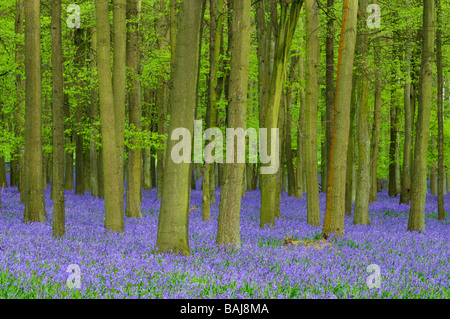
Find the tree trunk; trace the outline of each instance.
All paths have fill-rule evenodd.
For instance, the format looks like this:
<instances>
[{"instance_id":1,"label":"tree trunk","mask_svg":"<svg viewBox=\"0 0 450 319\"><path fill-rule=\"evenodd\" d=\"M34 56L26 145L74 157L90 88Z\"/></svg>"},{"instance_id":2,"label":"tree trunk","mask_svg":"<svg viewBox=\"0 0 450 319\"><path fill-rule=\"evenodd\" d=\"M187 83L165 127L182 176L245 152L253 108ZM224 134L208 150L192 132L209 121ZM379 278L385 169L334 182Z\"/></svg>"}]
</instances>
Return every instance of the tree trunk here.
<instances>
[{"instance_id":1,"label":"tree trunk","mask_svg":"<svg viewBox=\"0 0 450 319\"><path fill-rule=\"evenodd\" d=\"M396 171L396 159L397 145L398 115L396 96L395 87L397 79L396 76L396 70L392 67L391 89L390 104L390 136L389 159L389 196L397 196L398 190L397 192L396 178L397 180ZM396 42L394 38L393 49L393 60L394 62L397 54L395 48Z\"/></svg>"},{"instance_id":2,"label":"tree trunk","mask_svg":"<svg viewBox=\"0 0 450 319\"><path fill-rule=\"evenodd\" d=\"M113 0L113 42L114 46L113 51L113 76L112 80L113 90L113 104L115 120L115 141L118 170L119 206L123 212L124 202L124 164L125 160L124 153L125 152L124 143L125 114L126 92L126 49L127 43L126 20L126 4L127 0ZM123 217L121 217L121 222L113 227L123 227ZM107 155L109 153L105 147L104 154ZM104 167L106 173L106 166ZM105 178L105 184L107 183ZM118 229L116 230L123 231Z\"/></svg>"},{"instance_id":3,"label":"tree trunk","mask_svg":"<svg viewBox=\"0 0 450 319\"><path fill-rule=\"evenodd\" d=\"M272 149L272 129L277 129L278 125L278 116L286 64L294 33L298 20L303 2L302 0L295 0L289 1L283 0L281 3L281 13L277 48L270 80L270 89L268 95L267 109L265 113L264 126L267 130L267 141L269 141L267 147L267 154L271 154L272 158L278 161L277 157L278 149ZM268 167L269 163L261 166L261 210L260 227L271 226L275 224L275 213L277 209L276 191L276 183L279 182L276 178L276 174L273 174L272 169Z\"/></svg>"},{"instance_id":4,"label":"tree trunk","mask_svg":"<svg viewBox=\"0 0 450 319\"><path fill-rule=\"evenodd\" d=\"M82 126L83 105L80 92L83 85L81 78L76 78L76 92L75 99L76 103L75 112L75 141L76 145L75 156L75 194L84 195L84 160L83 139L84 141ZM85 33L83 28L79 28L74 30L74 44L76 48L76 55L74 59L74 64L77 69L81 69L84 63L84 35Z\"/></svg>"},{"instance_id":5,"label":"tree trunk","mask_svg":"<svg viewBox=\"0 0 450 319\"><path fill-rule=\"evenodd\" d=\"M150 147L146 147L143 151L143 176L142 185L145 190L149 190L153 188L152 180L151 159L151 152ZM151 114L150 109L151 96L149 88L145 87L143 90L144 103L143 104L143 113L147 120L143 126L143 130L148 132L150 129L150 118Z\"/></svg>"},{"instance_id":6,"label":"tree trunk","mask_svg":"<svg viewBox=\"0 0 450 319\"><path fill-rule=\"evenodd\" d=\"M292 117L291 110L292 98L294 94L293 84L295 80L295 70L297 66L299 58L297 55L291 58L290 72L289 75L289 83L290 85L288 89L289 91L286 96L286 153L286 162L288 177L288 196L296 196L296 178L294 170L293 160L292 143L291 134L292 136Z\"/></svg>"},{"instance_id":7,"label":"tree trunk","mask_svg":"<svg viewBox=\"0 0 450 319\"><path fill-rule=\"evenodd\" d=\"M369 201L372 202L377 201L377 192L381 190L381 184L379 188L377 174L379 151L380 132L381 124L381 110L382 98L381 94L382 88L380 69L381 68L375 67L374 75L375 77L375 88L373 125L372 130L371 153L371 186L370 197ZM380 35L378 34L374 42L374 47L375 65L380 65L381 54ZM379 3L375 0L374 3Z\"/></svg>"},{"instance_id":8,"label":"tree trunk","mask_svg":"<svg viewBox=\"0 0 450 319\"><path fill-rule=\"evenodd\" d=\"M91 195L97 197L99 192L98 189L99 186L98 181L99 172L98 174L98 157L97 146L98 136L100 129L98 125L94 125L91 132L90 149L90 179ZM95 122L99 121L98 97L97 88L96 82L91 92L91 106L90 113L91 117ZM96 71L97 67L94 52L96 52L96 48L97 36L96 29L94 26L91 30L92 36L91 42L90 67L91 69Z\"/></svg>"},{"instance_id":9,"label":"tree trunk","mask_svg":"<svg viewBox=\"0 0 450 319\"><path fill-rule=\"evenodd\" d=\"M446 177L445 181L447 185L447 192L450 192L450 173L448 171L448 167L446 173Z\"/></svg>"},{"instance_id":10,"label":"tree trunk","mask_svg":"<svg viewBox=\"0 0 450 319\"><path fill-rule=\"evenodd\" d=\"M413 176L411 192L411 202L408 226L408 231L425 231L425 203L427 190L426 186L427 158L429 136L432 96L433 58L434 54L435 24L434 20L435 14L435 0L424 0L423 15L423 32L422 57L420 77L420 93L419 98L415 148L414 153Z\"/></svg>"},{"instance_id":11,"label":"tree trunk","mask_svg":"<svg viewBox=\"0 0 450 319\"><path fill-rule=\"evenodd\" d=\"M362 21L361 28L362 33L360 34L361 44L360 50L361 54L361 80L359 94L358 113L357 120L358 132L357 136L358 142L358 172L356 184L356 195L354 213L354 224L370 225L369 211L370 177L370 141L368 121L369 83L369 68L367 58L369 54L369 41L368 30L366 27L366 9L368 5L368 0L359 0L359 14Z\"/></svg>"},{"instance_id":12,"label":"tree trunk","mask_svg":"<svg viewBox=\"0 0 450 319\"><path fill-rule=\"evenodd\" d=\"M282 194L283 186L284 185L283 181L284 177L285 157L285 137L286 133L285 116L286 111L285 106L285 100L283 92L280 103L280 108L278 116L279 138L279 146L280 148L278 154L279 169L275 174L277 181L275 190L276 196L275 198L276 202L274 206L276 211L274 212L275 218L281 218L280 206Z\"/></svg>"},{"instance_id":13,"label":"tree trunk","mask_svg":"<svg viewBox=\"0 0 450 319\"><path fill-rule=\"evenodd\" d=\"M203 1L193 0L187 0L182 3L179 14L180 18L177 40L173 78L173 89L171 99L169 137L171 137L174 130L181 127L187 128L184 138L191 140L193 130L196 96L196 90L200 34L200 27L202 16ZM170 138L167 142L167 155L165 159L164 168L163 190L159 217L156 247L163 253L171 251L175 253L180 252L186 256L190 255L188 229L189 231L189 204L190 194L189 175L191 152L188 152L188 162L175 163L171 156L172 150L177 143Z\"/></svg>"},{"instance_id":14,"label":"tree trunk","mask_svg":"<svg viewBox=\"0 0 450 319\"><path fill-rule=\"evenodd\" d=\"M97 161L99 162L97 163L98 169L98 198L104 198L104 179L103 160L103 147L99 147Z\"/></svg>"},{"instance_id":15,"label":"tree trunk","mask_svg":"<svg viewBox=\"0 0 450 319\"><path fill-rule=\"evenodd\" d=\"M305 113L305 130L306 134L305 141L306 176L307 188L307 223L314 226L320 226L319 188L318 181L317 136L317 126L319 95L319 79L320 57L319 20L317 2L314 0L305 0L306 22L306 90Z\"/></svg>"},{"instance_id":16,"label":"tree trunk","mask_svg":"<svg viewBox=\"0 0 450 319\"><path fill-rule=\"evenodd\" d=\"M18 179L18 160L12 158L16 158L17 154L11 154L10 167L10 183L11 187L16 186L18 186L19 182L18 184L19 177ZM19 191L20 193L20 190Z\"/></svg>"},{"instance_id":17,"label":"tree trunk","mask_svg":"<svg viewBox=\"0 0 450 319\"><path fill-rule=\"evenodd\" d=\"M431 162L430 171L430 191L431 195L437 195L437 190L436 171L437 171L436 162L434 155L436 151L436 136L431 133L431 153L433 154L433 158Z\"/></svg>"},{"instance_id":18,"label":"tree trunk","mask_svg":"<svg viewBox=\"0 0 450 319\"><path fill-rule=\"evenodd\" d=\"M351 216L352 212L353 195L354 183L353 185L354 175L354 121L356 106L356 86L358 82L358 78L356 74L353 75L351 94L350 126L349 129L347 155L347 162L345 184L345 212L347 216Z\"/></svg>"},{"instance_id":19,"label":"tree trunk","mask_svg":"<svg viewBox=\"0 0 450 319\"><path fill-rule=\"evenodd\" d=\"M65 190L74 190L74 167L73 162L74 158L73 155L74 155L72 150L67 150L69 151L65 151L65 164L64 162L65 168L65 184L64 186ZM72 145L74 136L73 132L73 128L70 122L66 120L64 130L70 132L66 134L66 144ZM70 118L70 111L69 98L68 94L64 93L64 102L63 106L64 116L65 120ZM69 89L69 85L65 83L66 89L67 90Z\"/></svg>"},{"instance_id":20,"label":"tree trunk","mask_svg":"<svg viewBox=\"0 0 450 319\"><path fill-rule=\"evenodd\" d=\"M228 124L230 128L246 128L247 94L249 71L250 43L251 21L251 0L232 0L232 28L231 57L230 84L228 112ZM237 143L234 143L234 151L235 157L233 163L226 163L224 166L224 184L221 193L219 208L219 215L217 235L216 240L217 244L230 245L236 249L240 249L240 216L242 189L245 163L237 163Z\"/></svg>"},{"instance_id":21,"label":"tree trunk","mask_svg":"<svg viewBox=\"0 0 450 319\"><path fill-rule=\"evenodd\" d=\"M150 156L150 162L151 178L153 187L155 187L157 184L157 177L156 164L156 160L154 156ZM152 148L151 150L150 148L150 153L152 153ZM153 152L154 154L155 152L155 151Z\"/></svg>"},{"instance_id":22,"label":"tree trunk","mask_svg":"<svg viewBox=\"0 0 450 319\"><path fill-rule=\"evenodd\" d=\"M196 189L196 179L195 175L194 168L195 165L192 164L190 169L191 173L191 189L194 190Z\"/></svg>"},{"instance_id":23,"label":"tree trunk","mask_svg":"<svg viewBox=\"0 0 450 319\"><path fill-rule=\"evenodd\" d=\"M0 159L0 186L1 188L5 188L9 186L8 185L6 177L5 163L5 159L4 156L1 156Z\"/></svg>"},{"instance_id":24,"label":"tree trunk","mask_svg":"<svg viewBox=\"0 0 450 319\"><path fill-rule=\"evenodd\" d=\"M24 3L25 19L25 75L26 79L25 90L25 128L25 171L25 207L24 222L44 222L46 219L46 214L44 196L42 163L43 165L42 142L42 126L41 81L40 26L40 0L29 0Z\"/></svg>"},{"instance_id":25,"label":"tree trunk","mask_svg":"<svg viewBox=\"0 0 450 319\"><path fill-rule=\"evenodd\" d=\"M91 190L90 183L90 149L86 149L85 151L84 149L83 160L83 165L84 179L83 177L84 183L84 188L86 191L90 191ZM51 165L51 161L50 160L49 165Z\"/></svg>"},{"instance_id":26,"label":"tree trunk","mask_svg":"<svg viewBox=\"0 0 450 319\"><path fill-rule=\"evenodd\" d=\"M26 192L25 181L25 173L26 175L25 166L25 154L24 147L21 147L19 151L19 187L17 187L21 189L20 197L20 201L21 203L25 203L25 199L27 194Z\"/></svg>"},{"instance_id":27,"label":"tree trunk","mask_svg":"<svg viewBox=\"0 0 450 319\"><path fill-rule=\"evenodd\" d=\"M223 0L211 0L210 11L211 22L210 25L211 32L210 33L210 71L208 85L209 95L209 106L210 110L209 119L209 127L216 127L218 116L217 101L220 100L220 96L222 92L222 86L218 85L218 75L223 33L223 25L224 5ZM210 186L209 189L209 199L211 204L215 204L215 192L217 176L216 175L216 171L217 163L212 163L208 170Z\"/></svg>"},{"instance_id":28,"label":"tree trunk","mask_svg":"<svg viewBox=\"0 0 450 319\"><path fill-rule=\"evenodd\" d=\"M358 0L344 0L341 39L339 49L336 86L333 128L330 152L330 165L329 178L327 190L326 209L325 218L322 232L325 238L334 232L338 236L342 235L344 230L345 199L345 179L347 164L346 156L348 147L348 139L350 123L351 94L352 82L354 53L356 38L356 28L358 4Z\"/></svg>"},{"instance_id":29,"label":"tree trunk","mask_svg":"<svg viewBox=\"0 0 450 319\"><path fill-rule=\"evenodd\" d=\"M430 169L430 191L431 195L437 195L437 186L436 173L437 169L436 162L434 158L434 154L436 149L436 137L435 137L432 132L431 141L431 151L433 155L433 158Z\"/></svg>"},{"instance_id":30,"label":"tree trunk","mask_svg":"<svg viewBox=\"0 0 450 319\"><path fill-rule=\"evenodd\" d=\"M437 71L438 93L437 104L438 112L437 110L438 122L438 220L445 220L444 200L445 186L444 147L444 124L443 96L444 92L443 87L443 72L442 49L441 13L441 4L440 0L437 0L437 25L438 27L436 31L436 53Z\"/></svg>"},{"instance_id":31,"label":"tree trunk","mask_svg":"<svg viewBox=\"0 0 450 319\"><path fill-rule=\"evenodd\" d=\"M16 46L15 55L15 59L17 66L17 71L15 76L17 101L16 103L17 107L16 111L14 112L15 132L16 136L20 137L24 136L24 126L22 121L24 112L24 100L25 80L23 76L24 64L24 46L21 40ZM10 182L11 186L18 186L18 190L21 194L22 198L23 188L24 184L20 182L24 180L24 166L19 164L23 162L23 158L19 157L20 151L19 147L13 152L10 164ZM22 36L24 31L24 0L17 0L16 3L15 26L15 34Z\"/></svg>"},{"instance_id":32,"label":"tree trunk","mask_svg":"<svg viewBox=\"0 0 450 319\"><path fill-rule=\"evenodd\" d=\"M139 41L140 33L138 21L140 17L141 0L127 0L127 18L130 19L127 26L128 31L127 35L128 39L127 44L127 65L130 88L128 92L129 108L129 122L135 132L141 132L141 111L140 84L138 80L140 69L140 56ZM131 149L129 150L128 167L128 174L126 200L126 217L142 218L141 207L141 144L137 141L133 139Z\"/></svg>"},{"instance_id":33,"label":"tree trunk","mask_svg":"<svg viewBox=\"0 0 450 319\"><path fill-rule=\"evenodd\" d=\"M53 236L56 238L63 237L65 233L65 204L64 181L64 119L63 112L64 94L63 90L64 86L63 69L62 29L61 24L61 0L53 0L52 5L52 20L51 25L52 47L52 58L53 92L53 108L52 112L53 116L53 172L52 184L53 206Z\"/></svg>"},{"instance_id":34,"label":"tree trunk","mask_svg":"<svg viewBox=\"0 0 450 319\"><path fill-rule=\"evenodd\" d=\"M404 149L403 152L403 176L401 186L402 186L401 190L400 203L409 204L410 200L411 182L411 155L412 133L412 125L411 102L411 75L410 77L411 69L411 45L408 41L406 48L406 54L405 58L406 66L405 73L404 98L405 127Z\"/></svg>"},{"instance_id":35,"label":"tree trunk","mask_svg":"<svg viewBox=\"0 0 450 319\"><path fill-rule=\"evenodd\" d=\"M43 185L44 190L48 189L47 188L48 182L47 175L49 164L49 154L45 152L43 155L43 165L42 169L43 169L42 175L43 181L42 179Z\"/></svg>"},{"instance_id":36,"label":"tree trunk","mask_svg":"<svg viewBox=\"0 0 450 319\"><path fill-rule=\"evenodd\" d=\"M305 113L305 91L303 86L300 86L298 94L300 105L297 135L297 186L296 197L301 198L303 197L303 193L305 189L303 186L305 168L304 170L304 139L305 131L304 133ZM302 79L304 78L304 57L300 55L299 60L299 78Z\"/></svg>"},{"instance_id":37,"label":"tree trunk","mask_svg":"<svg viewBox=\"0 0 450 319\"><path fill-rule=\"evenodd\" d=\"M334 10L334 0L327 0L327 25L326 48L326 146L327 152L326 164L322 184L322 191L327 192L330 153L331 145L332 127L334 112L334 96L335 92L334 81L334 21L332 14Z\"/></svg>"},{"instance_id":38,"label":"tree trunk","mask_svg":"<svg viewBox=\"0 0 450 319\"><path fill-rule=\"evenodd\" d=\"M104 187L105 207L105 227L109 230L116 232L121 232L124 230L123 221L123 193L121 189L121 184L123 187L123 174L122 165L119 164L120 158L118 154L120 147L118 147L118 126L116 123L120 117L115 114L119 112L120 107L116 108L116 101L119 97L114 96L111 80L110 41L109 8L107 0L96 0L97 51L98 79L100 103L100 111L102 135L102 163ZM114 68L114 73L119 72L118 68ZM119 42L115 44L119 47L120 41ZM111 106L114 106L112 113ZM122 5L118 2L117 6ZM116 57L114 61L116 64Z\"/></svg>"}]
</instances>

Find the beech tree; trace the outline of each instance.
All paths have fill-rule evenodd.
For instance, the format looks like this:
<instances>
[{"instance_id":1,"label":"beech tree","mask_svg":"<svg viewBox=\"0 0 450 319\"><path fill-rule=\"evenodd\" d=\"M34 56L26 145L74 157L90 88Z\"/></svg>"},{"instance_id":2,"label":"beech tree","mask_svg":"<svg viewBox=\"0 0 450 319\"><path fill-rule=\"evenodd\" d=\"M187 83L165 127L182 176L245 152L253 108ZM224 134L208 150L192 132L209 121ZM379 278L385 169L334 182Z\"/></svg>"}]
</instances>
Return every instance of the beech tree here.
<instances>
[{"instance_id":1,"label":"beech tree","mask_svg":"<svg viewBox=\"0 0 450 319\"><path fill-rule=\"evenodd\" d=\"M64 96L63 89L64 85L63 70L63 56L62 45L61 22L61 0L53 0L52 5L52 23L51 27L52 43L53 94L53 174L52 183L53 205L53 237L63 237L65 233L65 205L64 182L64 125L63 108Z\"/></svg>"},{"instance_id":2,"label":"beech tree","mask_svg":"<svg viewBox=\"0 0 450 319\"><path fill-rule=\"evenodd\" d=\"M115 137L116 141L115 145L117 149L116 154L118 158L117 162L118 166L118 175L119 197L120 205L123 215L124 191L124 140L125 118L126 88L126 51L127 43L126 20L126 12L127 0L113 0L113 76L112 80L113 90L113 101L115 121Z\"/></svg>"},{"instance_id":3,"label":"beech tree","mask_svg":"<svg viewBox=\"0 0 450 319\"><path fill-rule=\"evenodd\" d=\"M40 43L40 0L29 0L24 2L25 24L25 119L26 130L25 131L25 179L24 183L25 199L25 207L24 222L44 222L46 219L46 214L44 196L43 169L42 138L42 119L41 114L42 110L41 91L41 66Z\"/></svg>"},{"instance_id":4,"label":"beech tree","mask_svg":"<svg viewBox=\"0 0 450 319\"><path fill-rule=\"evenodd\" d=\"M305 0L306 22L306 84L305 117L305 129L306 133L305 142L305 164L308 169L306 169L307 213L307 221L309 225L320 226L319 189L318 184L317 135L317 124L318 112L317 108L319 100L319 78L320 56L319 26L318 9L316 0Z\"/></svg>"},{"instance_id":5,"label":"beech tree","mask_svg":"<svg viewBox=\"0 0 450 319\"><path fill-rule=\"evenodd\" d=\"M129 69L129 82L131 83L128 96L129 104L129 123L133 126L132 130L139 133L141 129L141 110L140 85L138 77L140 72L139 30L138 20L140 15L140 0L127 0L127 16L129 20L128 24L127 57L127 66ZM141 209L141 147L135 139L133 145L129 152L126 209L126 213L127 217L132 217L139 218L142 216Z\"/></svg>"},{"instance_id":6,"label":"beech tree","mask_svg":"<svg viewBox=\"0 0 450 319\"><path fill-rule=\"evenodd\" d=\"M442 220L445 219L444 200L444 196L445 186L444 182L445 178L444 155L444 108L443 97L444 93L443 84L443 68L442 45L442 25L441 4L440 0L437 0L437 19L436 42L436 52L437 74L437 100L438 132L438 219Z\"/></svg>"},{"instance_id":7,"label":"beech tree","mask_svg":"<svg viewBox=\"0 0 450 319\"><path fill-rule=\"evenodd\" d=\"M271 72L270 79L269 91L267 96L268 100L267 107L264 118L264 127L267 128L267 141L271 141L271 128L278 128L278 115L280 106L282 89L288 55L292 42L294 32L296 27L303 2L302 0L296 0L288 1L284 0L280 2L281 6L281 13L280 17L278 42L276 46L277 49L274 57L273 68ZM275 212L279 207L277 209L276 188L277 183L276 174L261 174L260 178L261 186L261 208L260 227L264 227L267 225L274 225L275 221ZM267 144L268 154L275 154L271 147L271 142Z\"/></svg>"},{"instance_id":8,"label":"beech tree","mask_svg":"<svg viewBox=\"0 0 450 319\"><path fill-rule=\"evenodd\" d=\"M187 128L192 137L193 131L193 122L195 109L197 68L198 62L200 34L200 25L203 1L193 0L185 0L180 7L179 18L179 28L177 34L173 80L173 89L171 95L169 137L171 137L174 130L181 127ZM189 208L190 186L189 182L190 164L185 162L175 163L171 156L176 141L169 138L167 144L167 154L165 158L164 169L163 190L158 225L157 241L156 246L160 252L165 253L171 250L175 253L179 252L186 256L190 255L188 232L189 226Z\"/></svg>"},{"instance_id":9,"label":"beech tree","mask_svg":"<svg viewBox=\"0 0 450 319\"><path fill-rule=\"evenodd\" d=\"M334 233L338 236L343 234L344 226L345 203L343 200L345 193L345 178L347 165L346 156L348 144L349 118L351 98L351 93L353 70L353 65L356 37L356 29L358 5L358 0L344 0L342 14L341 38L339 48L335 97L333 128L330 155L330 167L327 191L326 209L325 218L322 231L325 238Z\"/></svg>"},{"instance_id":10,"label":"beech tree","mask_svg":"<svg viewBox=\"0 0 450 319\"><path fill-rule=\"evenodd\" d=\"M119 162L117 137L120 133L117 131L116 118L116 105L111 78L110 35L109 12L108 0L96 0L97 52L99 98L102 139L102 165L104 185L105 209L105 227L109 230L118 232L122 232L124 228L123 221L123 193L121 189L123 186L123 179Z\"/></svg>"},{"instance_id":11,"label":"beech tree","mask_svg":"<svg viewBox=\"0 0 450 319\"><path fill-rule=\"evenodd\" d=\"M251 4L250 0L232 0L231 4L232 18L231 64L230 77L228 115L228 122L229 128L246 128L247 94L250 58L250 39L251 23L250 18ZM234 146L234 162L224 164L224 180L220 198L217 237L217 243L226 245L230 244L235 248L240 248L240 215L243 179L245 163L238 163L237 158L238 150L238 142L235 141L235 135L232 136L233 141L227 138L228 143L233 142Z\"/></svg>"},{"instance_id":12,"label":"beech tree","mask_svg":"<svg viewBox=\"0 0 450 319\"><path fill-rule=\"evenodd\" d=\"M429 136L432 96L432 85L434 52L435 28L435 0L424 0L423 13L423 30L422 55L420 73L420 88L415 147L414 151L413 176L411 190L411 202L408 226L408 231L425 231L425 202L427 190L427 156Z\"/></svg>"},{"instance_id":13,"label":"beech tree","mask_svg":"<svg viewBox=\"0 0 450 319\"><path fill-rule=\"evenodd\" d=\"M354 224L362 224L366 225L370 224L369 217L370 172L370 142L368 118L369 86L369 69L368 64L369 42L368 30L365 17L368 4L368 0L359 0L359 20L361 23L358 36L361 40L360 52L361 54L361 77L360 86L358 94L359 101L358 105L357 120L358 133L357 137L358 143L358 173L356 183L356 195L354 213Z\"/></svg>"}]
</instances>

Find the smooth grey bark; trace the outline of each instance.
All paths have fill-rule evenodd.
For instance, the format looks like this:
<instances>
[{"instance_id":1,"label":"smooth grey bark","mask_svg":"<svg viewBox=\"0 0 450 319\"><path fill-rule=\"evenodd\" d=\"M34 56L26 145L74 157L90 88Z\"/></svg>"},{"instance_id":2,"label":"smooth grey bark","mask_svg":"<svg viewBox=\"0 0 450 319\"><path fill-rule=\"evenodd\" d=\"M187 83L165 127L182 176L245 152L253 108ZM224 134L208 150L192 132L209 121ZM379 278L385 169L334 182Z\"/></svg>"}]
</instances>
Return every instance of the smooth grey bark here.
<instances>
[{"instance_id":1,"label":"smooth grey bark","mask_svg":"<svg viewBox=\"0 0 450 319\"><path fill-rule=\"evenodd\" d=\"M228 124L230 128L246 128L247 94L250 58L251 4L251 0L232 0L232 27L231 56L230 85L228 112ZM224 166L224 183L221 192L219 207L219 216L216 243L224 245L230 245L236 249L240 249L240 215L243 179L245 163L237 163L237 143L234 143L234 163L226 163Z\"/></svg>"},{"instance_id":2,"label":"smooth grey bark","mask_svg":"<svg viewBox=\"0 0 450 319\"><path fill-rule=\"evenodd\" d=\"M167 253L171 251L175 253L179 252L186 256L190 255L189 242L189 211L190 189L189 179L190 163L182 162L178 164L173 161L171 154L174 146L179 142L170 138L175 129L181 127L187 128L190 133L189 139L192 136L195 110L199 47L200 35L200 26L202 18L202 7L204 1L192 0L185 0L181 6L179 14L180 19L177 40L173 78L173 88L171 97L169 137L167 144L167 156L165 157L161 207L159 216L156 246L161 253ZM192 154L189 153L189 160Z\"/></svg>"},{"instance_id":3,"label":"smooth grey bark","mask_svg":"<svg viewBox=\"0 0 450 319\"><path fill-rule=\"evenodd\" d=\"M319 226L321 222L320 217L319 196L317 146L317 125L318 115L319 93L320 50L319 29L319 12L316 0L305 0L306 22L306 84L305 117L305 152L306 178L307 206L307 223L314 226Z\"/></svg>"},{"instance_id":4,"label":"smooth grey bark","mask_svg":"<svg viewBox=\"0 0 450 319\"><path fill-rule=\"evenodd\" d=\"M351 93L353 70L353 65L356 37L356 26L357 20L358 0L344 0L343 5L343 13L341 37L338 59L335 97L334 118L330 154L330 167L327 191L326 209L325 218L322 231L324 239L334 233L338 236L343 235L344 227L345 203L345 179L347 164L346 157L348 145L348 138L350 122Z\"/></svg>"},{"instance_id":5,"label":"smooth grey bark","mask_svg":"<svg viewBox=\"0 0 450 319\"><path fill-rule=\"evenodd\" d=\"M41 63L40 40L41 36L40 19L40 0L29 0L24 3L25 21L25 75L26 79L25 86L25 162L25 181L24 186L25 194L25 205L24 222L43 222L47 219L45 207L43 176L42 132L41 71Z\"/></svg>"},{"instance_id":6,"label":"smooth grey bark","mask_svg":"<svg viewBox=\"0 0 450 319\"><path fill-rule=\"evenodd\" d=\"M123 194L121 184L123 188L123 173L122 166L119 162L120 158L118 155L119 149L117 141L120 134L117 130L116 104L111 77L110 36L109 11L109 4L107 0L96 0L97 51L98 81L99 88L101 128L102 132L102 164L104 188L105 206L105 227L109 230L115 232L121 232L124 230L123 219ZM115 68L114 72L119 71Z\"/></svg>"},{"instance_id":7,"label":"smooth grey bark","mask_svg":"<svg viewBox=\"0 0 450 319\"><path fill-rule=\"evenodd\" d=\"M359 17L362 21L358 36L361 40L360 53L361 51L361 79L359 92L359 102L357 108L357 126L358 164L358 168L356 184L356 194L354 212L354 224L370 225L369 212L370 176L370 142L368 116L369 88L369 68L368 64L369 44L368 28L366 26L366 9L368 5L368 0L359 0Z\"/></svg>"},{"instance_id":8,"label":"smooth grey bark","mask_svg":"<svg viewBox=\"0 0 450 319\"><path fill-rule=\"evenodd\" d=\"M420 76L420 89L416 135L413 170L414 171L411 192L411 202L409 219L408 224L408 231L425 231L425 203L427 190L426 185L427 159L429 136L432 95L433 62L434 54L435 26L435 0L424 0L423 15L423 31L422 56Z\"/></svg>"},{"instance_id":9,"label":"smooth grey bark","mask_svg":"<svg viewBox=\"0 0 450 319\"><path fill-rule=\"evenodd\" d=\"M53 166L52 187L53 209L53 236L57 238L65 236L65 203L64 180L64 119L63 112L64 94L63 89L64 85L63 68L62 30L61 21L61 13L62 9L61 0L52 0L52 7L51 35L52 39L52 65L53 87L52 93L53 105Z\"/></svg>"}]
</instances>

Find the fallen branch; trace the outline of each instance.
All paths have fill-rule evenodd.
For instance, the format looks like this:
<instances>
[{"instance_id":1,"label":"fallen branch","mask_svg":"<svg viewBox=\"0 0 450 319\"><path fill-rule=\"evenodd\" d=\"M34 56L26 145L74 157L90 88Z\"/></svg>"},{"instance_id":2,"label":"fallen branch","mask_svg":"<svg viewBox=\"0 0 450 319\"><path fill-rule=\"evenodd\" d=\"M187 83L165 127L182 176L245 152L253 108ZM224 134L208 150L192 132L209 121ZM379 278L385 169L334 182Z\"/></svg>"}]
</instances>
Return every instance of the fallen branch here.
<instances>
[{"instance_id":1,"label":"fallen branch","mask_svg":"<svg viewBox=\"0 0 450 319\"><path fill-rule=\"evenodd\" d=\"M320 250L326 247L327 246L332 247L332 244L328 242L328 241L324 239L312 240L304 240L296 241L292 238L287 237L284 239L283 246L286 247L292 247L296 246L303 245L303 247L307 249L312 248L320 249Z\"/></svg>"}]
</instances>

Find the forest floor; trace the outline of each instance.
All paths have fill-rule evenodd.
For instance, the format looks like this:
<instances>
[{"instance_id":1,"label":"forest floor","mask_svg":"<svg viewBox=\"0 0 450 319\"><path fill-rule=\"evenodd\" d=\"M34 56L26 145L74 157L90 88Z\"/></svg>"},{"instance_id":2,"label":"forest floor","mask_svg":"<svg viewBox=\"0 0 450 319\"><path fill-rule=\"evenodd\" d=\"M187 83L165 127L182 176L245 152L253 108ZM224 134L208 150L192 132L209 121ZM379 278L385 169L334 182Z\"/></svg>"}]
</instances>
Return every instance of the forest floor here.
<instances>
[{"instance_id":1,"label":"forest floor","mask_svg":"<svg viewBox=\"0 0 450 319\"><path fill-rule=\"evenodd\" d=\"M211 210L211 220L202 222L200 187L192 192L189 228L191 257L152 254L155 247L160 200L156 200L156 189L143 192L142 219L125 219L125 231L118 235L106 232L104 226L104 202L86 192L86 196L75 195L73 191L66 191L66 235L61 241L52 238L52 204L49 186L45 192L48 220L44 223L22 224L24 207L20 202L17 188L5 188L2 194L2 207L0 213L0 298L281 298L450 298L450 217L442 222L437 220L437 196L427 195L425 229L423 234L407 232L409 205L398 205L398 198L389 198L386 192L378 194L378 201L370 204L370 226L352 225L353 217L346 217L344 236L319 249L314 245L282 246L285 237L301 241L318 239L322 228L310 226L306 223L306 200L283 195L281 206L281 217L271 229L259 229L260 195L259 191L248 191L242 202L241 221L242 248L236 252L218 248L215 243L220 193L216 191L216 203ZM66 283L69 276L68 266L72 264L79 265L81 273L81 289L69 289ZM366 282L374 271L368 272L367 267L373 263L379 266L381 281L379 288L370 288ZM323 223L326 194L320 193L320 199ZM445 211L450 212L450 193L445 196Z\"/></svg>"}]
</instances>

